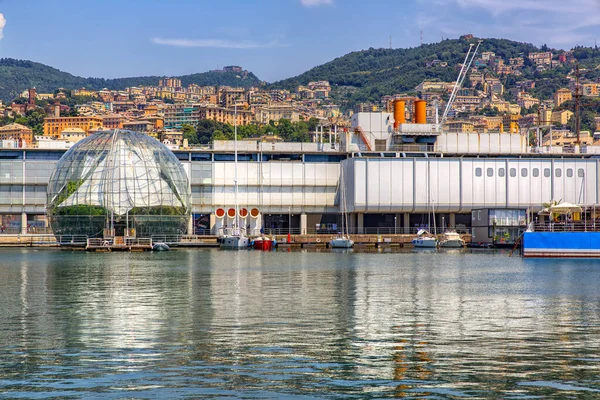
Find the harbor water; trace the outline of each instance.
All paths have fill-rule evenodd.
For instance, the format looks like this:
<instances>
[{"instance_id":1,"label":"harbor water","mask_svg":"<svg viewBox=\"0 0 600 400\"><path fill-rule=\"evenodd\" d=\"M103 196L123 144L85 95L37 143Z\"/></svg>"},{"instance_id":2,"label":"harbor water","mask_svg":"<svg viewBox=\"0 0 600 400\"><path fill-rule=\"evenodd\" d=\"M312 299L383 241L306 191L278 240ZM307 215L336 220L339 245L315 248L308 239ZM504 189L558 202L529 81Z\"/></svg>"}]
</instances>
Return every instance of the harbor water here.
<instances>
[{"instance_id":1,"label":"harbor water","mask_svg":"<svg viewBox=\"0 0 600 400\"><path fill-rule=\"evenodd\" d=\"M411 251L384 253L281 251L276 252L201 250L182 250L148 253L92 253L39 249L0 249L0 398L368 398L404 397L461 398L600 397L600 260L524 259L486 250Z\"/></svg>"}]
</instances>

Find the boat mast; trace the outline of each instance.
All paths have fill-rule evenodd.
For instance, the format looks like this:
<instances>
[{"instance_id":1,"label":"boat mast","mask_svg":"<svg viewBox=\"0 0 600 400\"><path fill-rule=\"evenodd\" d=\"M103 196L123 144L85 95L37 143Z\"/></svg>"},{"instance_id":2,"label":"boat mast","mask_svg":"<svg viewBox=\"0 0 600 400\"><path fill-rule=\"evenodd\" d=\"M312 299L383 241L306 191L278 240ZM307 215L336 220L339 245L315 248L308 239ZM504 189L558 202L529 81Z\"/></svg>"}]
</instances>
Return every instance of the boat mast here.
<instances>
[{"instance_id":1,"label":"boat mast","mask_svg":"<svg viewBox=\"0 0 600 400\"><path fill-rule=\"evenodd\" d=\"M235 221L235 228L239 228L239 219L238 200L237 196L238 196L238 163L237 140L237 100L234 104L234 170L235 168L234 177L234 207L236 214Z\"/></svg>"}]
</instances>

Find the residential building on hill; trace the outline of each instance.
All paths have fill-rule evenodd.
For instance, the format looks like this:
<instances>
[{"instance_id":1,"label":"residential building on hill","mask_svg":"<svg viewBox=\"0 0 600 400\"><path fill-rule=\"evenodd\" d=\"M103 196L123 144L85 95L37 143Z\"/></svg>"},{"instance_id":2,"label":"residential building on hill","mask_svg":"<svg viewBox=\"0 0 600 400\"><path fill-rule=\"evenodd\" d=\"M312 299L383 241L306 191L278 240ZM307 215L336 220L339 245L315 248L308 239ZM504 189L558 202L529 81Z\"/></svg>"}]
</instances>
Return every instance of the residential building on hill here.
<instances>
[{"instance_id":1,"label":"residential building on hill","mask_svg":"<svg viewBox=\"0 0 600 400\"><path fill-rule=\"evenodd\" d=\"M233 125L235 120L237 119L237 125L246 125L255 121L253 112L242 107L237 107L237 110L216 106L206 106L199 109L199 119L206 119Z\"/></svg>"},{"instance_id":2,"label":"residential building on hill","mask_svg":"<svg viewBox=\"0 0 600 400\"><path fill-rule=\"evenodd\" d=\"M89 131L103 127L103 119L99 116L81 116L79 117L49 117L44 119L44 136L58 138L62 131L68 128L80 128L88 134Z\"/></svg>"},{"instance_id":3,"label":"residential building on hill","mask_svg":"<svg viewBox=\"0 0 600 400\"><path fill-rule=\"evenodd\" d=\"M554 95L554 105L555 107L559 107L564 102L572 100L572 94L570 90L566 88L561 88L556 91Z\"/></svg>"},{"instance_id":4,"label":"residential building on hill","mask_svg":"<svg viewBox=\"0 0 600 400\"><path fill-rule=\"evenodd\" d=\"M196 104L173 104L165 106L164 110L164 128L168 130L177 129L181 129L184 124L195 125L197 124L200 118L200 113L199 111L200 105Z\"/></svg>"},{"instance_id":5,"label":"residential building on hill","mask_svg":"<svg viewBox=\"0 0 600 400\"><path fill-rule=\"evenodd\" d=\"M0 140L13 140L21 142L21 147L26 147L31 145L33 141L33 130L23 125L16 123L11 124L0 127ZM25 143L25 146L22 144Z\"/></svg>"}]
</instances>

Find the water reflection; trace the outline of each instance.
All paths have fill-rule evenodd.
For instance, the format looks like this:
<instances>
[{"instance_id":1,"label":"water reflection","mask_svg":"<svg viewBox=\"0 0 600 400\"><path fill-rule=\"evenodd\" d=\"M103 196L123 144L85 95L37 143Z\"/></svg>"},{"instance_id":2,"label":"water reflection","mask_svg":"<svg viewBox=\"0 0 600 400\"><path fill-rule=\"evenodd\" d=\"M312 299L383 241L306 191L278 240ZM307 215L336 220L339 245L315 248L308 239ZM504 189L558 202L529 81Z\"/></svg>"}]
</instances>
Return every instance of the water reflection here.
<instances>
[{"instance_id":1,"label":"water reflection","mask_svg":"<svg viewBox=\"0 0 600 400\"><path fill-rule=\"evenodd\" d=\"M598 289L600 266L597 262L524 260L501 253L460 251L414 252L368 254L349 251L253 252L188 251L136 254L96 254L26 250L2 250L0 265L0 394L12 397L46 394L54 396L216 397L220 396L274 398L284 395L381 397L454 396L498 397L591 395L600 389L598 381L600 308Z\"/></svg>"}]
</instances>

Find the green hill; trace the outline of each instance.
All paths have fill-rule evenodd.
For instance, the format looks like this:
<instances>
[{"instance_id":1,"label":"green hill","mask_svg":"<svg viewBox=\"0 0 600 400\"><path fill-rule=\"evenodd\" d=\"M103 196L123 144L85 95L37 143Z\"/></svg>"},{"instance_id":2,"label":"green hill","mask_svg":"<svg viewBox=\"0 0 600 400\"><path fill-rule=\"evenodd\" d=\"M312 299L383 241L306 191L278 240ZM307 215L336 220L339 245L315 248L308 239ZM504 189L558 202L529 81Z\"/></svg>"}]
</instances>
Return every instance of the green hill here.
<instances>
[{"instance_id":1,"label":"green hill","mask_svg":"<svg viewBox=\"0 0 600 400\"><path fill-rule=\"evenodd\" d=\"M113 90L123 89L130 86L152 85L156 86L162 77L156 76L135 77L111 79L78 77L43 64L31 61L5 58L0 60L0 99L7 101L12 100L27 88L36 87L39 93L52 93L58 88L75 89L83 87L96 90L107 88ZM211 71L209 72L178 76L184 86L194 83L200 85L221 85L243 87L259 86L262 82L251 72L243 73Z\"/></svg>"},{"instance_id":2,"label":"green hill","mask_svg":"<svg viewBox=\"0 0 600 400\"><path fill-rule=\"evenodd\" d=\"M456 66L464 61L470 43L476 43L478 38L469 39L461 38L444 40L440 42L407 49L372 49L353 52L316 67L298 76L273 83L271 87L293 90L299 85L306 85L309 81L328 80L332 86L332 98L346 107L361 102L380 102L381 96L414 92L414 88L424 80L455 81L458 74ZM539 48L531 44L512 41L504 39L484 39L478 51L478 57L483 52L493 52L508 64L509 58L525 56L525 65L520 76L509 75L500 77L508 90L521 80L534 79L538 84L531 94L543 99L550 98L556 89L567 85L566 75L573 69L573 65L568 65L543 72L536 71L534 66L527 58L528 53L550 50L555 55L565 52L563 50L549 49L545 46ZM600 62L600 52L596 49L579 47L572 50L576 58L586 67L595 68ZM427 67L427 63L435 59L448 63L447 67ZM594 80L599 75L598 70L588 72L584 76Z\"/></svg>"}]
</instances>

